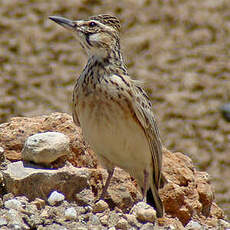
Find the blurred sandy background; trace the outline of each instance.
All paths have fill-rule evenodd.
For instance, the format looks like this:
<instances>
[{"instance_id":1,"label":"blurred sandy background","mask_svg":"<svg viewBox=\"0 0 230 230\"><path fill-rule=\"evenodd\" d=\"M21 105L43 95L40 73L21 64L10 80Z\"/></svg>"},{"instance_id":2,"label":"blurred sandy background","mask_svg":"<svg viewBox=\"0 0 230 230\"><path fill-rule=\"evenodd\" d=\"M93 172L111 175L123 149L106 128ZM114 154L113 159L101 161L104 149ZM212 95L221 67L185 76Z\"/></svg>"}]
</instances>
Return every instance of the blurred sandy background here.
<instances>
[{"instance_id":1,"label":"blurred sandy background","mask_svg":"<svg viewBox=\"0 0 230 230\"><path fill-rule=\"evenodd\" d=\"M74 19L86 18L99 13L112 13L120 18L122 25L122 49L130 75L134 78L143 80L147 91L151 97L160 126L161 133L165 146L174 151L180 151L190 156L199 168L208 172L216 193L216 201L225 211L230 218L230 124L223 120L218 108L230 100L230 0L136 0L119 1L67 0L0 0L0 122L5 122L14 116L30 116L42 114L48 114L55 111L71 113L71 100L74 83L79 74L86 63L87 59L77 41L68 33L48 19L48 15L59 15Z\"/></svg>"}]
</instances>

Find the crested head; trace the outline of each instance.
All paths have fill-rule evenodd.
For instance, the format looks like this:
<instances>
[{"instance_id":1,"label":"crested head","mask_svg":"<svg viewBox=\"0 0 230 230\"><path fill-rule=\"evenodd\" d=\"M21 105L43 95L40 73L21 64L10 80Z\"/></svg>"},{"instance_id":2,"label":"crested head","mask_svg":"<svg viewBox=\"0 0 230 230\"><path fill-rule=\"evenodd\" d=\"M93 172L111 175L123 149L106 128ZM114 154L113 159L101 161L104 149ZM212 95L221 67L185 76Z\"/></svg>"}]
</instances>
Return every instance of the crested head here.
<instances>
[{"instance_id":1,"label":"crested head","mask_svg":"<svg viewBox=\"0 0 230 230\"><path fill-rule=\"evenodd\" d=\"M79 20L73 21L62 17L54 16L48 17L52 20L64 27L72 31L79 40L82 46L86 51L89 56L95 56L100 59L100 58L104 58L112 51L118 51L119 53L120 47L119 36L120 24L119 20L114 16L106 14L94 16L84 20Z\"/></svg>"},{"instance_id":2,"label":"crested head","mask_svg":"<svg viewBox=\"0 0 230 230\"><path fill-rule=\"evenodd\" d=\"M118 33L120 30L120 22L118 18L117 17L106 14L101 14L103 15L93 16L88 19L95 20L96 20L100 22L105 25L107 25L114 28Z\"/></svg>"}]
</instances>

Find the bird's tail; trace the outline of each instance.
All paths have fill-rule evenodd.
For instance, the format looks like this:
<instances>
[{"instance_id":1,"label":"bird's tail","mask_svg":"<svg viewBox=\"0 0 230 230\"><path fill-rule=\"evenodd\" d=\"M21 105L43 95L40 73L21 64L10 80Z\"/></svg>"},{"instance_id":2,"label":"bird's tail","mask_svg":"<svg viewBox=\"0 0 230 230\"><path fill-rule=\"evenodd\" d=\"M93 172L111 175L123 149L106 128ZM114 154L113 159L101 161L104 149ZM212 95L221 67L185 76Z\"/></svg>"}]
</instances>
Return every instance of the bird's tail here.
<instances>
[{"instance_id":1,"label":"bird's tail","mask_svg":"<svg viewBox=\"0 0 230 230\"><path fill-rule=\"evenodd\" d=\"M152 187L148 189L147 194L147 203L155 208L157 213L157 217L159 218L163 217L164 211L163 204L160 197L157 189L154 183L152 183L151 186Z\"/></svg>"}]
</instances>

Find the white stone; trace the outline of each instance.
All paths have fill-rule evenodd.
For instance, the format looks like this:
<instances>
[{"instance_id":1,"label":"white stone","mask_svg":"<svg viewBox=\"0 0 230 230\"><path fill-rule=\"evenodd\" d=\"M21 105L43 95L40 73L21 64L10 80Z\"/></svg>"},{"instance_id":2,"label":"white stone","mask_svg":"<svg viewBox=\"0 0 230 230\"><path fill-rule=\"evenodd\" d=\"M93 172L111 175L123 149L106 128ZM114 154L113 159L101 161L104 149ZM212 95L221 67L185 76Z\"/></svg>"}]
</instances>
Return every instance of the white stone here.
<instances>
[{"instance_id":1,"label":"white stone","mask_svg":"<svg viewBox=\"0 0 230 230\"><path fill-rule=\"evenodd\" d=\"M185 229L190 230L199 230L204 228L197 222L192 220L187 224Z\"/></svg>"},{"instance_id":2,"label":"white stone","mask_svg":"<svg viewBox=\"0 0 230 230\"><path fill-rule=\"evenodd\" d=\"M7 225L7 221L4 217L0 217L0 227L6 225Z\"/></svg>"},{"instance_id":3,"label":"white stone","mask_svg":"<svg viewBox=\"0 0 230 230\"><path fill-rule=\"evenodd\" d=\"M154 225L151 223L147 223L143 225L140 229L141 230L154 230ZM156 227L156 229L157 229L157 228Z\"/></svg>"},{"instance_id":4,"label":"white stone","mask_svg":"<svg viewBox=\"0 0 230 230\"><path fill-rule=\"evenodd\" d=\"M4 202L4 206L9 209L11 209L20 210L18 211L22 210L22 206L21 202L16 199L12 199L8 200Z\"/></svg>"},{"instance_id":5,"label":"white stone","mask_svg":"<svg viewBox=\"0 0 230 230\"><path fill-rule=\"evenodd\" d=\"M68 220L76 220L77 216L77 213L74 207L69 207L71 208L67 208L65 211L65 219Z\"/></svg>"},{"instance_id":6,"label":"white stone","mask_svg":"<svg viewBox=\"0 0 230 230\"><path fill-rule=\"evenodd\" d=\"M138 203L132 208L131 213L135 215L138 220L138 221L143 222L149 222L154 223L156 218L156 211L149 205L144 202L140 202Z\"/></svg>"},{"instance_id":7,"label":"white stone","mask_svg":"<svg viewBox=\"0 0 230 230\"><path fill-rule=\"evenodd\" d=\"M35 162L35 163L48 164L54 161L60 157L69 153L69 145L70 141L68 137L65 135L61 133L57 132L47 132L43 133L39 133L28 137L24 145L24 147L22 151L22 156L23 160Z\"/></svg>"},{"instance_id":8,"label":"white stone","mask_svg":"<svg viewBox=\"0 0 230 230\"><path fill-rule=\"evenodd\" d=\"M230 230L230 222L225 221L227 220L220 219L219 222L220 225L223 229Z\"/></svg>"},{"instance_id":9,"label":"white stone","mask_svg":"<svg viewBox=\"0 0 230 230\"><path fill-rule=\"evenodd\" d=\"M53 205L57 204L65 199L65 196L62 194L56 191L53 191L50 195L48 199L49 204L53 206Z\"/></svg>"}]
</instances>

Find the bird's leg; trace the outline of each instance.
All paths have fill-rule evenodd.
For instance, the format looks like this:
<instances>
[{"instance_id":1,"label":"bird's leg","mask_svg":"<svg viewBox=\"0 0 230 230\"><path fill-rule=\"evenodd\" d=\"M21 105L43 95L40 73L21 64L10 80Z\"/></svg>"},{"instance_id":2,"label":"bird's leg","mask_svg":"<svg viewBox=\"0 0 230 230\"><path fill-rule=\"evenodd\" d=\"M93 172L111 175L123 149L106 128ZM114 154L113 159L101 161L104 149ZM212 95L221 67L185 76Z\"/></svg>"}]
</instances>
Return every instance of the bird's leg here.
<instances>
[{"instance_id":1,"label":"bird's leg","mask_svg":"<svg viewBox=\"0 0 230 230\"><path fill-rule=\"evenodd\" d=\"M113 169L109 169L107 170L108 174L108 175L105 185L104 185L102 193L100 197L100 201L102 199L103 200L105 196L109 185L114 172L114 167Z\"/></svg>"},{"instance_id":2,"label":"bird's leg","mask_svg":"<svg viewBox=\"0 0 230 230\"><path fill-rule=\"evenodd\" d=\"M148 186L149 177L149 173L145 170L144 171L144 185L142 189L143 201L147 202L146 201L146 198Z\"/></svg>"}]
</instances>

